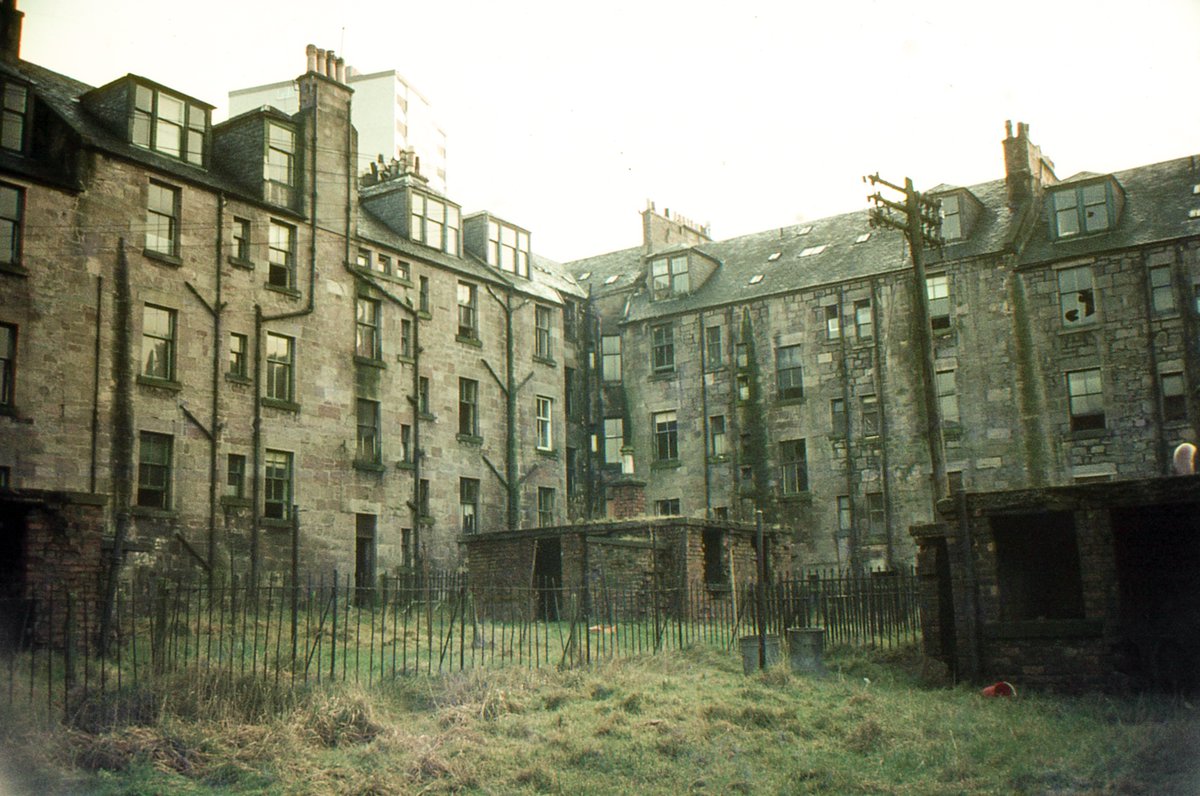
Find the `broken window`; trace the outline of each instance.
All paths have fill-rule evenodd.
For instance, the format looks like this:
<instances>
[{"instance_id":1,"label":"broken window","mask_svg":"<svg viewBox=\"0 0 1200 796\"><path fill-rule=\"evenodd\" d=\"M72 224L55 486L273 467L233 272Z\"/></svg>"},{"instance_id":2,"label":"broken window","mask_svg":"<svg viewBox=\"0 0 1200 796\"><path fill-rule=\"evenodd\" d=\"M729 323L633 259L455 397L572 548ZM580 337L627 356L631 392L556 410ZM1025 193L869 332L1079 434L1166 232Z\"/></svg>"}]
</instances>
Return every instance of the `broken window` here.
<instances>
[{"instance_id":1,"label":"broken window","mask_svg":"<svg viewBox=\"0 0 1200 796\"><path fill-rule=\"evenodd\" d=\"M1066 327L1078 326L1094 323L1097 319L1097 304L1091 269L1088 265L1060 270L1058 274L1058 283L1062 324Z\"/></svg>"},{"instance_id":2,"label":"broken window","mask_svg":"<svg viewBox=\"0 0 1200 796\"><path fill-rule=\"evenodd\" d=\"M828 305L823 308L826 339L831 340L835 340L841 338L840 307L837 305Z\"/></svg>"},{"instance_id":3,"label":"broken window","mask_svg":"<svg viewBox=\"0 0 1200 796\"><path fill-rule=\"evenodd\" d=\"M1068 391L1071 431L1101 429L1105 428L1105 415L1102 390L1101 373L1098 368L1071 372L1066 373Z\"/></svg>"},{"instance_id":4,"label":"broken window","mask_svg":"<svg viewBox=\"0 0 1200 796\"><path fill-rule=\"evenodd\" d=\"M1163 422L1170 422L1186 420L1187 412L1184 377L1182 372L1174 372L1160 374L1160 382L1162 413Z\"/></svg>"}]
</instances>

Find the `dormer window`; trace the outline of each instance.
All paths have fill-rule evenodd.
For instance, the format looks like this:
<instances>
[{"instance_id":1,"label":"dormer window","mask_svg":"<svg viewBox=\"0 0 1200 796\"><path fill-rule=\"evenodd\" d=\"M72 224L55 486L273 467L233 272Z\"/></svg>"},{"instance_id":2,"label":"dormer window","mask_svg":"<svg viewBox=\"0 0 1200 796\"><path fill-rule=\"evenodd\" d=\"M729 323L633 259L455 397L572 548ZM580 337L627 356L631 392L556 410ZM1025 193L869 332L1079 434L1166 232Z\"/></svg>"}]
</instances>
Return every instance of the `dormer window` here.
<instances>
[{"instance_id":1,"label":"dormer window","mask_svg":"<svg viewBox=\"0 0 1200 796\"><path fill-rule=\"evenodd\" d=\"M134 84L130 134L131 142L136 146L151 150L198 165L203 165L205 142L209 126L209 112L206 108L160 89L140 84Z\"/></svg>"},{"instance_id":2,"label":"dormer window","mask_svg":"<svg viewBox=\"0 0 1200 796\"><path fill-rule=\"evenodd\" d=\"M944 240L949 241L961 239L963 235L963 229L961 211L961 201L958 195L950 195L941 198L941 235Z\"/></svg>"},{"instance_id":3,"label":"dormer window","mask_svg":"<svg viewBox=\"0 0 1200 796\"><path fill-rule=\"evenodd\" d=\"M1106 231L1115 225L1119 199L1111 181L1090 183L1058 190L1050 194L1050 220L1052 237L1062 239Z\"/></svg>"},{"instance_id":4,"label":"dormer window","mask_svg":"<svg viewBox=\"0 0 1200 796\"><path fill-rule=\"evenodd\" d=\"M689 264L687 254L682 254L658 259L651 263L652 291L652 299L656 301L687 294L690 290Z\"/></svg>"},{"instance_id":5,"label":"dormer window","mask_svg":"<svg viewBox=\"0 0 1200 796\"><path fill-rule=\"evenodd\" d=\"M23 153L25 148L25 138L28 98L27 88L23 84L0 81L0 86L3 92L3 103L0 109L0 148L14 153Z\"/></svg>"},{"instance_id":6,"label":"dormer window","mask_svg":"<svg viewBox=\"0 0 1200 796\"><path fill-rule=\"evenodd\" d=\"M487 263L503 271L527 278L529 277L530 243L529 233L489 218L488 225Z\"/></svg>"},{"instance_id":7,"label":"dormer window","mask_svg":"<svg viewBox=\"0 0 1200 796\"><path fill-rule=\"evenodd\" d=\"M295 170L294 165L296 150L296 135L292 129L270 120L267 124L267 142L264 163L264 179L290 186L295 186Z\"/></svg>"},{"instance_id":8,"label":"dormer window","mask_svg":"<svg viewBox=\"0 0 1200 796\"><path fill-rule=\"evenodd\" d=\"M410 239L453 255L458 255L460 235L460 212L458 207L439 199L419 193L411 193Z\"/></svg>"}]
</instances>

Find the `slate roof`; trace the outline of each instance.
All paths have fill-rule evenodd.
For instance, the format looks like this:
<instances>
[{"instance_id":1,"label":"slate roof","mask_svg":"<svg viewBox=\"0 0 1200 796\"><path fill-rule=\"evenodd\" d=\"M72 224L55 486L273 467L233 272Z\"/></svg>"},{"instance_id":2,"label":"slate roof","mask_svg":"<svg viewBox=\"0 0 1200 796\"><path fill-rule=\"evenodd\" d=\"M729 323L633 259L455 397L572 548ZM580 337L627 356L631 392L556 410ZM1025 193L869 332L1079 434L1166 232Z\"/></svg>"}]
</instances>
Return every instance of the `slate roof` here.
<instances>
[{"instance_id":1,"label":"slate roof","mask_svg":"<svg viewBox=\"0 0 1200 796\"><path fill-rule=\"evenodd\" d=\"M1033 233L1020 258L1020 265L1025 266L1168 241L1200 234L1200 218L1191 218L1188 211L1200 209L1200 194L1195 193L1195 186L1200 184L1200 157L1185 157L1117 172L1112 175L1124 190L1124 207L1115 227L1105 232L1055 241L1050 238L1047 209L1042 207Z\"/></svg>"}]
</instances>

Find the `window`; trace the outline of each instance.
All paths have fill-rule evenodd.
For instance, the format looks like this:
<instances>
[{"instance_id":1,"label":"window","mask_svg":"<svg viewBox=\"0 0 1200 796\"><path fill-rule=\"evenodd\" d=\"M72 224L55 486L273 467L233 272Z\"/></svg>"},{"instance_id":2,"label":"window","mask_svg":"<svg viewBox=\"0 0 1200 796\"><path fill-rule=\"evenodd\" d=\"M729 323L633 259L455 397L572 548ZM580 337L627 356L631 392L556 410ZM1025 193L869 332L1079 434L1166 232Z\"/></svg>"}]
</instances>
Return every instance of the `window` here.
<instances>
[{"instance_id":1,"label":"window","mask_svg":"<svg viewBox=\"0 0 1200 796\"><path fill-rule=\"evenodd\" d=\"M356 460L362 463L379 464L381 460L380 427L380 405L378 401L359 398L357 402L357 421Z\"/></svg>"},{"instance_id":2,"label":"window","mask_svg":"<svg viewBox=\"0 0 1200 796\"><path fill-rule=\"evenodd\" d=\"M713 519L719 521L724 522L728 520L728 506L718 506L713 508Z\"/></svg>"},{"instance_id":3,"label":"window","mask_svg":"<svg viewBox=\"0 0 1200 796\"><path fill-rule=\"evenodd\" d=\"M963 475L962 471L947 471L947 480L948 490L951 495L956 495L963 492Z\"/></svg>"},{"instance_id":4,"label":"window","mask_svg":"<svg viewBox=\"0 0 1200 796\"><path fill-rule=\"evenodd\" d=\"M373 261L372 270L383 275L392 275L393 271L392 257L379 253Z\"/></svg>"},{"instance_id":5,"label":"window","mask_svg":"<svg viewBox=\"0 0 1200 796\"><path fill-rule=\"evenodd\" d=\"M237 333L231 333L229 355L228 374L235 377L244 378L248 377L248 339L246 335Z\"/></svg>"},{"instance_id":6,"label":"window","mask_svg":"<svg viewBox=\"0 0 1200 796\"><path fill-rule=\"evenodd\" d=\"M880 414L877 396L873 395L866 395L861 397L862 430L863 436L878 436L880 432Z\"/></svg>"},{"instance_id":7,"label":"window","mask_svg":"<svg viewBox=\"0 0 1200 796\"><path fill-rule=\"evenodd\" d=\"M413 534L411 528L401 528L400 539L401 567L408 568L414 566Z\"/></svg>"},{"instance_id":8,"label":"window","mask_svg":"<svg viewBox=\"0 0 1200 796\"><path fill-rule=\"evenodd\" d=\"M779 443L781 474L781 489L784 495L797 494L808 490L806 450L806 440L797 440L783 441Z\"/></svg>"},{"instance_id":9,"label":"window","mask_svg":"<svg viewBox=\"0 0 1200 796\"><path fill-rule=\"evenodd\" d=\"M957 394L955 369L939 370L935 374L935 385L941 417L943 424L956 424L960 422L958 398Z\"/></svg>"},{"instance_id":10,"label":"window","mask_svg":"<svg viewBox=\"0 0 1200 796\"><path fill-rule=\"evenodd\" d=\"M663 324L652 327L652 367L655 372L662 372L669 371L674 369L673 325L669 324Z\"/></svg>"},{"instance_id":11,"label":"window","mask_svg":"<svg viewBox=\"0 0 1200 796\"><path fill-rule=\"evenodd\" d=\"M139 436L139 465L137 491L137 506L166 510L170 507L171 465L172 457L173 437L169 435L143 431Z\"/></svg>"},{"instance_id":12,"label":"window","mask_svg":"<svg viewBox=\"0 0 1200 796\"><path fill-rule=\"evenodd\" d=\"M251 242L250 233L250 221L234 217L232 233L232 257L239 262L248 263L251 259L250 246Z\"/></svg>"},{"instance_id":13,"label":"window","mask_svg":"<svg viewBox=\"0 0 1200 796\"><path fill-rule=\"evenodd\" d=\"M704 577L706 586L714 586L729 585L729 569L725 549L725 532L719 529L707 528L703 530L702 541L702 551L704 563Z\"/></svg>"},{"instance_id":14,"label":"window","mask_svg":"<svg viewBox=\"0 0 1200 796\"><path fill-rule=\"evenodd\" d=\"M799 345L783 346L776 349L776 366L778 398L782 400L799 398L803 397L801 357L801 349Z\"/></svg>"},{"instance_id":15,"label":"window","mask_svg":"<svg viewBox=\"0 0 1200 796\"><path fill-rule=\"evenodd\" d=\"M459 248L460 215L458 207L438 199L414 192L411 196L410 235L411 239L451 254L458 254Z\"/></svg>"},{"instance_id":16,"label":"window","mask_svg":"<svg viewBox=\"0 0 1200 796\"><path fill-rule=\"evenodd\" d=\"M381 262L380 269L391 269L383 271L386 273L391 273L397 278L406 281L411 281L411 272L410 265L407 261L398 259L394 263L394 268L392 268L392 262L390 257L380 254L379 258Z\"/></svg>"},{"instance_id":17,"label":"window","mask_svg":"<svg viewBox=\"0 0 1200 796\"><path fill-rule=\"evenodd\" d=\"M146 251L169 256L178 255L179 213L180 189L151 181L148 188L146 241L145 245Z\"/></svg>"},{"instance_id":18,"label":"window","mask_svg":"<svg viewBox=\"0 0 1200 796\"><path fill-rule=\"evenodd\" d=\"M660 300L688 293L690 289L690 283L688 269L688 256L684 254L658 259L651 263L652 293L653 300Z\"/></svg>"},{"instance_id":19,"label":"window","mask_svg":"<svg viewBox=\"0 0 1200 796\"><path fill-rule=\"evenodd\" d=\"M355 267L362 269L370 269L372 260L370 251L366 249L359 249L356 254L355 261Z\"/></svg>"},{"instance_id":20,"label":"window","mask_svg":"<svg viewBox=\"0 0 1200 796\"><path fill-rule=\"evenodd\" d=\"M569 446L566 450L566 456L565 477L567 497L570 498L577 494L578 484L578 449Z\"/></svg>"},{"instance_id":21,"label":"window","mask_svg":"<svg viewBox=\"0 0 1200 796\"><path fill-rule=\"evenodd\" d=\"M293 381L294 357L294 342L293 338L273 333L267 333L266 340L267 380L266 389L266 397L274 400L290 402L294 399Z\"/></svg>"},{"instance_id":22,"label":"window","mask_svg":"<svg viewBox=\"0 0 1200 796\"><path fill-rule=\"evenodd\" d=\"M359 297L356 300L356 355L367 359L376 360L381 360L380 301L371 299Z\"/></svg>"},{"instance_id":23,"label":"window","mask_svg":"<svg viewBox=\"0 0 1200 796\"><path fill-rule=\"evenodd\" d=\"M1180 372L1160 374L1160 384L1162 407L1162 418L1164 422L1170 422L1186 420L1187 412L1184 375Z\"/></svg>"},{"instance_id":24,"label":"window","mask_svg":"<svg viewBox=\"0 0 1200 796\"><path fill-rule=\"evenodd\" d=\"M428 276L420 276L418 281L419 283L419 301L418 308L420 312L430 313L430 285Z\"/></svg>"},{"instance_id":25,"label":"window","mask_svg":"<svg viewBox=\"0 0 1200 796\"><path fill-rule=\"evenodd\" d=\"M1077 326L1094 323L1097 319L1097 303L1093 285L1092 271L1088 265L1060 270L1057 275L1062 323L1064 327Z\"/></svg>"},{"instance_id":26,"label":"window","mask_svg":"<svg viewBox=\"0 0 1200 796\"><path fill-rule=\"evenodd\" d=\"M429 416L431 414L430 389L430 385L428 377L422 376L418 378L418 410L420 414Z\"/></svg>"},{"instance_id":27,"label":"window","mask_svg":"<svg viewBox=\"0 0 1200 796\"><path fill-rule=\"evenodd\" d=\"M176 311L148 304L144 306L142 336L142 375L150 378L173 381L175 373Z\"/></svg>"},{"instance_id":28,"label":"window","mask_svg":"<svg viewBox=\"0 0 1200 796\"><path fill-rule=\"evenodd\" d=\"M429 479L420 479L418 486L418 494L417 499L418 513L420 517L431 517L430 484Z\"/></svg>"},{"instance_id":29,"label":"window","mask_svg":"<svg viewBox=\"0 0 1200 796\"><path fill-rule=\"evenodd\" d=\"M495 220L488 220L488 231L487 263L503 271L529 278L530 241L528 233Z\"/></svg>"},{"instance_id":30,"label":"window","mask_svg":"<svg viewBox=\"0 0 1200 796\"><path fill-rule=\"evenodd\" d=\"M545 359L553 359L552 334L552 311L550 307L539 305L535 305L535 355Z\"/></svg>"},{"instance_id":31,"label":"window","mask_svg":"<svg viewBox=\"0 0 1200 796\"><path fill-rule=\"evenodd\" d=\"M1052 619L1076 619L1085 617L1079 552L1073 513L1064 511L1022 515L993 516L990 521L995 547L996 577L1001 621Z\"/></svg>"},{"instance_id":32,"label":"window","mask_svg":"<svg viewBox=\"0 0 1200 796\"><path fill-rule=\"evenodd\" d=\"M680 501L677 497L671 499L663 499L655 501L655 512L657 516L680 516Z\"/></svg>"},{"instance_id":33,"label":"window","mask_svg":"<svg viewBox=\"0 0 1200 796\"><path fill-rule=\"evenodd\" d=\"M465 535L473 534L479 531L478 520L479 480L471 478L460 478L460 496L461 532Z\"/></svg>"},{"instance_id":34,"label":"window","mask_svg":"<svg viewBox=\"0 0 1200 796\"><path fill-rule=\"evenodd\" d=\"M241 454L228 454L227 459L227 473L225 495L230 498L241 499L245 498L246 456Z\"/></svg>"},{"instance_id":35,"label":"window","mask_svg":"<svg viewBox=\"0 0 1200 796\"><path fill-rule=\"evenodd\" d=\"M575 341L577 336L576 325L577 312L575 303L565 299L563 306L562 314L563 320L563 331L564 339L568 341Z\"/></svg>"},{"instance_id":36,"label":"window","mask_svg":"<svg viewBox=\"0 0 1200 796\"><path fill-rule=\"evenodd\" d=\"M1101 374L1099 368L1066 373L1067 382L1070 418L1070 431L1076 431L1105 428L1105 416L1102 391Z\"/></svg>"},{"instance_id":37,"label":"window","mask_svg":"<svg viewBox=\"0 0 1200 796\"><path fill-rule=\"evenodd\" d=\"M565 403L564 408L566 418L571 419L577 418L579 410L579 405L577 397L578 383L577 376L577 372L575 368L566 367L564 370L564 387L563 394Z\"/></svg>"},{"instance_id":38,"label":"window","mask_svg":"<svg viewBox=\"0 0 1200 796\"><path fill-rule=\"evenodd\" d=\"M604 335L601 339L602 367L602 377L604 381L619 382L622 377L622 364L621 360L622 344L620 335Z\"/></svg>"},{"instance_id":39,"label":"window","mask_svg":"<svg viewBox=\"0 0 1200 796\"><path fill-rule=\"evenodd\" d=\"M1 80L3 87L3 101L0 110L0 147L13 152L22 153L25 148L25 136L28 93L26 86Z\"/></svg>"},{"instance_id":40,"label":"window","mask_svg":"<svg viewBox=\"0 0 1200 796\"><path fill-rule=\"evenodd\" d=\"M726 419L724 415L718 415L709 417L709 455L715 458L727 455L726 429Z\"/></svg>"},{"instance_id":41,"label":"window","mask_svg":"<svg viewBox=\"0 0 1200 796\"><path fill-rule=\"evenodd\" d=\"M950 318L949 280L946 273L927 277L926 282L928 307L931 329L935 331L949 329L951 325Z\"/></svg>"},{"instance_id":42,"label":"window","mask_svg":"<svg viewBox=\"0 0 1200 796\"><path fill-rule=\"evenodd\" d=\"M412 340L413 328L413 324L411 320L403 317L400 321L400 345L399 356L406 358L413 358L413 345Z\"/></svg>"},{"instance_id":43,"label":"window","mask_svg":"<svg viewBox=\"0 0 1200 796\"><path fill-rule=\"evenodd\" d=\"M412 427L408 424L400 424L400 431L399 439L400 451L400 462L408 464L413 463L412 434Z\"/></svg>"},{"instance_id":44,"label":"window","mask_svg":"<svg viewBox=\"0 0 1200 796\"><path fill-rule=\"evenodd\" d=\"M0 324L0 409L9 410L14 406L16 343L17 327L9 324Z\"/></svg>"},{"instance_id":45,"label":"window","mask_svg":"<svg viewBox=\"0 0 1200 796\"><path fill-rule=\"evenodd\" d=\"M750 379L748 374L742 373L737 375L736 380L737 395L739 401L749 401L751 396L750 384Z\"/></svg>"},{"instance_id":46,"label":"window","mask_svg":"<svg viewBox=\"0 0 1200 796\"><path fill-rule=\"evenodd\" d=\"M676 411L671 411L654 413L652 417L655 439L656 461L670 461L678 459L677 429Z\"/></svg>"},{"instance_id":47,"label":"window","mask_svg":"<svg viewBox=\"0 0 1200 796\"><path fill-rule=\"evenodd\" d=\"M940 198L941 236L944 240L949 241L960 239L963 233L960 200L959 196L951 195Z\"/></svg>"},{"instance_id":48,"label":"window","mask_svg":"<svg viewBox=\"0 0 1200 796\"><path fill-rule=\"evenodd\" d=\"M1176 304L1172 281L1172 270L1170 266L1157 266L1149 269L1149 278L1151 305L1152 312L1159 314L1173 313L1176 309Z\"/></svg>"},{"instance_id":49,"label":"window","mask_svg":"<svg viewBox=\"0 0 1200 796\"><path fill-rule=\"evenodd\" d=\"M459 281L457 289L458 308L459 312L458 337L473 340L478 339L477 312L477 286Z\"/></svg>"},{"instance_id":50,"label":"window","mask_svg":"<svg viewBox=\"0 0 1200 796\"><path fill-rule=\"evenodd\" d=\"M866 496L868 527L868 532L872 538L877 539L885 537L887 532L886 513L883 492L867 492Z\"/></svg>"},{"instance_id":51,"label":"window","mask_svg":"<svg viewBox=\"0 0 1200 796\"><path fill-rule=\"evenodd\" d=\"M474 437L478 435L478 382L471 379L459 378L459 425L458 434L465 436Z\"/></svg>"},{"instance_id":52,"label":"window","mask_svg":"<svg viewBox=\"0 0 1200 796\"><path fill-rule=\"evenodd\" d=\"M270 120L267 124L267 147L264 160L264 180L276 182L291 186L295 184L294 160L296 151L296 136L294 130Z\"/></svg>"},{"instance_id":53,"label":"window","mask_svg":"<svg viewBox=\"0 0 1200 796\"><path fill-rule=\"evenodd\" d=\"M745 369L749 367L749 348L747 343L742 342L735 344L735 353L736 367L739 369Z\"/></svg>"},{"instance_id":54,"label":"window","mask_svg":"<svg viewBox=\"0 0 1200 796\"><path fill-rule=\"evenodd\" d=\"M264 455L264 518L283 520L290 519L293 502L293 454L289 452L267 449Z\"/></svg>"},{"instance_id":55,"label":"window","mask_svg":"<svg viewBox=\"0 0 1200 796\"><path fill-rule=\"evenodd\" d=\"M552 450L553 446L552 422L553 402L551 398L543 396L536 396L536 425L537 449L547 451Z\"/></svg>"},{"instance_id":56,"label":"window","mask_svg":"<svg viewBox=\"0 0 1200 796\"><path fill-rule=\"evenodd\" d=\"M841 317L839 305L826 305L823 310L824 314L825 334L827 340L838 340L841 336Z\"/></svg>"},{"instance_id":57,"label":"window","mask_svg":"<svg viewBox=\"0 0 1200 796\"><path fill-rule=\"evenodd\" d=\"M295 283L295 272L294 227L272 220L269 225L268 254L269 265L268 284L272 286L289 289L293 288Z\"/></svg>"},{"instance_id":58,"label":"window","mask_svg":"<svg viewBox=\"0 0 1200 796\"><path fill-rule=\"evenodd\" d=\"M15 187L0 184L0 264L15 265L20 264L23 208L23 192Z\"/></svg>"},{"instance_id":59,"label":"window","mask_svg":"<svg viewBox=\"0 0 1200 796\"><path fill-rule=\"evenodd\" d=\"M846 495L837 496L836 503L837 509L837 528L841 535L847 534L852 530L853 516L852 505L850 497Z\"/></svg>"},{"instance_id":60,"label":"window","mask_svg":"<svg viewBox=\"0 0 1200 796\"><path fill-rule=\"evenodd\" d=\"M873 321L871 309L871 303L869 299L862 299L854 302L854 315L856 336L860 339L868 339L873 337Z\"/></svg>"},{"instance_id":61,"label":"window","mask_svg":"<svg viewBox=\"0 0 1200 796\"><path fill-rule=\"evenodd\" d=\"M845 437L848 432L848 418L845 399L840 398L830 399L831 434L837 437Z\"/></svg>"},{"instance_id":62,"label":"window","mask_svg":"<svg viewBox=\"0 0 1200 796\"><path fill-rule=\"evenodd\" d=\"M1052 229L1053 237L1060 239L1103 231L1109 229L1113 222L1111 189L1107 183L1093 183L1091 184L1056 191L1050 194Z\"/></svg>"},{"instance_id":63,"label":"window","mask_svg":"<svg viewBox=\"0 0 1200 796\"><path fill-rule=\"evenodd\" d=\"M605 418L604 423L604 460L606 464L621 464L621 449L624 444L623 418Z\"/></svg>"},{"instance_id":64,"label":"window","mask_svg":"<svg viewBox=\"0 0 1200 796\"><path fill-rule=\"evenodd\" d=\"M720 326L710 326L705 328L705 361L706 367L710 370L714 370L723 366L723 353L722 349L723 333L723 328Z\"/></svg>"},{"instance_id":65,"label":"window","mask_svg":"<svg viewBox=\"0 0 1200 796\"><path fill-rule=\"evenodd\" d=\"M537 497L538 527L550 527L556 524L555 511L555 489L548 487L539 487Z\"/></svg>"},{"instance_id":66,"label":"window","mask_svg":"<svg viewBox=\"0 0 1200 796\"><path fill-rule=\"evenodd\" d=\"M198 165L203 165L205 140L208 129L208 110L200 106L155 88L143 85L134 85L134 105L131 117L130 141L136 146L154 151Z\"/></svg>"}]
</instances>

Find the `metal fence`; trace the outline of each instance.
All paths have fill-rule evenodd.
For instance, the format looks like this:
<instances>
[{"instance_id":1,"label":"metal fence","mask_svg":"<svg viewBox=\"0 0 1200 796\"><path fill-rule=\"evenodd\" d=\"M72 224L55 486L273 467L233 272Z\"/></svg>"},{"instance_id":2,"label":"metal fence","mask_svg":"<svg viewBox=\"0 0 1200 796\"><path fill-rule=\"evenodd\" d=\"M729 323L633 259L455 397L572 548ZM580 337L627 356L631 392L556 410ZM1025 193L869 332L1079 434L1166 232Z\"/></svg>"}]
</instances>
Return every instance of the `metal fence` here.
<instances>
[{"instance_id":1,"label":"metal fence","mask_svg":"<svg viewBox=\"0 0 1200 796\"><path fill-rule=\"evenodd\" d=\"M373 588L356 587L351 578L316 579L296 584L274 582L252 589L235 582L213 587L157 580L119 591L106 640L98 639L100 606L64 594L38 601L0 602L0 703L48 718L69 720L99 696L140 691L175 673L202 672L210 677L251 678L286 688L329 682L373 683L391 678L503 666L563 667L702 644L732 647L739 637L757 632L760 601L754 583L735 593L699 583L688 589L661 590L472 588L463 575L386 578ZM906 643L920 635L915 578L910 571L857 576L828 572L766 586L762 594L765 632L782 634L789 627L825 627L827 643L879 646Z\"/></svg>"}]
</instances>

